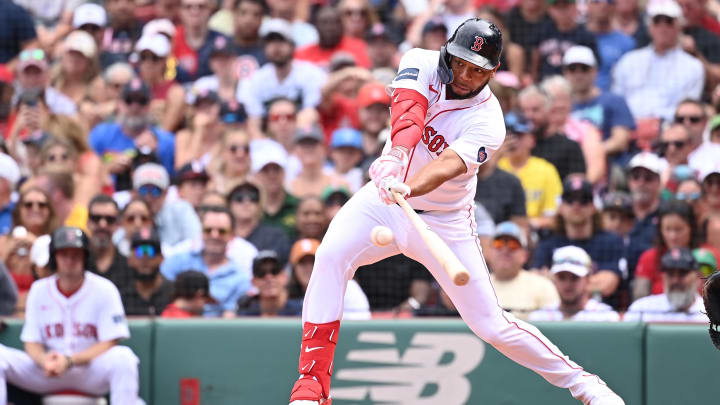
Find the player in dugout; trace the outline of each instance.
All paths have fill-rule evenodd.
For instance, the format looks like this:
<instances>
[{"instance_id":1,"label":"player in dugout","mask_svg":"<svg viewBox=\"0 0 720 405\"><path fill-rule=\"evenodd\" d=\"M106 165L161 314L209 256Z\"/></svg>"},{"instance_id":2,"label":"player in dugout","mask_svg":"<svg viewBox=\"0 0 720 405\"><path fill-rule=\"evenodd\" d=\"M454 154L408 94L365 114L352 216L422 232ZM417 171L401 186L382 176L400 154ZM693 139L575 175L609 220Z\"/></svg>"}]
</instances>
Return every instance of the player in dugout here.
<instances>
[{"instance_id":1,"label":"player in dugout","mask_svg":"<svg viewBox=\"0 0 720 405\"><path fill-rule=\"evenodd\" d=\"M516 362L536 372L553 385L569 389L572 396L587 405L624 405L624 401L598 377L574 363L534 327L514 317L499 306L479 244L474 221L474 200L478 167L500 148L505 136L504 119L499 103L487 85L498 69L502 43L501 33L495 25L481 19L469 19L460 25L440 51L411 49L402 57L398 74L388 87L392 95L391 118L391 134L380 157L371 166L369 172L372 180L354 195L335 216L316 254L316 260L303 305L303 332L298 371L300 375L291 392L290 405L330 405L330 385L335 347L338 340L346 286L358 267L401 253L425 265L451 299L462 317L476 335ZM428 225L442 238L469 272L471 280L464 286L456 286L429 250L395 200L395 194L403 196ZM372 229L379 225L391 228L396 240L382 247L374 245L369 238Z\"/></svg>"},{"instance_id":2,"label":"player in dugout","mask_svg":"<svg viewBox=\"0 0 720 405\"><path fill-rule=\"evenodd\" d=\"M33 283L28 295L26 317L21 336L26 351L15 349L0 345L0 404L6 404L6 382L32 393L47 394L71 390L97 396L103 396L110 392L110 405L126 405L145 404L138 396L139 384L138 359L129 347L116 345L119 340L129 338L129 330L119 292L111 281L88 271L89 243L87 236L81 229L73 227L60 227L53 233L50 244L50 256L49 267L56 273Z\"/></svg>"}]
</instances>

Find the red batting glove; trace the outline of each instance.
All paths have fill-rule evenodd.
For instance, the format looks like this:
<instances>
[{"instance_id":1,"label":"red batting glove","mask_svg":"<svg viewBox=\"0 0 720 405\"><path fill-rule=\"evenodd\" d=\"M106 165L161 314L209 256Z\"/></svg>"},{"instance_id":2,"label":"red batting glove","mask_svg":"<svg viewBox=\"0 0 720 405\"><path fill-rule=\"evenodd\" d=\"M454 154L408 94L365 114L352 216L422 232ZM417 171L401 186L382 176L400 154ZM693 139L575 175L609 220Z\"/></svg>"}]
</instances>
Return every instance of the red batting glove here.
<instances>
[{"instance_id":1,"label":"red batting glove","mask_svg":"<svg viewBox=\"0 0 720 405\"><path fill-rule=\"evenodd\" d=\"M380 156L373 162L369 169L369 175L377 187L380 187L380 183L384 178L389 177L401 178L404 174L409 161L407 153L398 147L393 147L388 153Z\"/></svg>"}]
</instances>

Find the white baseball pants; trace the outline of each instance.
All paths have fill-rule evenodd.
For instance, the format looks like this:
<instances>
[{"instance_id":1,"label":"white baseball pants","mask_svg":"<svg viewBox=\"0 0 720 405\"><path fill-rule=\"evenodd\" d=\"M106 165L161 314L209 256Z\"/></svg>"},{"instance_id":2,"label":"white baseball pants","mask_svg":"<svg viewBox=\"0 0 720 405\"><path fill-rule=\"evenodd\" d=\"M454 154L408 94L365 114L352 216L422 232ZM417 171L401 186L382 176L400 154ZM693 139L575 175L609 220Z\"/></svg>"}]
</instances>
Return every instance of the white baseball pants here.
<instances>
[{"instance_id":1,"label":"white baseball pants","mask_svg":"<svg viewBox=\"0 0 720 405\"><path fill-rule=\"evenodd\" d=\"M597 376L585 371L565 355L533 326L516 318L501 308L496 297L475 231L474 212L473 206L469 205L460 210L448 212L432 211L421 214L422 218L447 244L469 271L471 278L466 286L456 286L431 254L400 207L396 205L386 205L380 201L374 183L368 183L346 203L334 218L316 254L315 264L303 305L303 322L326 323L340 319L343 311L343 297L347 283L353 276L357 268L400 253L425 265L452 300L461 316L475 334L514 361L536 372L555 386L569 389L575 398L588 404L594 397L611 392L606 384ZM395 237L395 242L383 247L374 246L369 238L372 228L383 224L391 229Z\"/></svg>"},{"instance_id":2,"label":"white baseball pants","mask_svg":"<svg viewBox=\"0 0 720 405\"><path fill-rule=\"evenodd\" d=\"M47 377L39 366L23 351L0 345L0 405L7 405L6 382L33 393L46 394L66 390L74 390L93 395L102 396L110 392L110 404L115 405L132 405L145 403L138 397L139 383L138 365L139 361L130 348L123 346L114 346L85 366L74 366L59 377Z\"/></svg>"}]
</instances>

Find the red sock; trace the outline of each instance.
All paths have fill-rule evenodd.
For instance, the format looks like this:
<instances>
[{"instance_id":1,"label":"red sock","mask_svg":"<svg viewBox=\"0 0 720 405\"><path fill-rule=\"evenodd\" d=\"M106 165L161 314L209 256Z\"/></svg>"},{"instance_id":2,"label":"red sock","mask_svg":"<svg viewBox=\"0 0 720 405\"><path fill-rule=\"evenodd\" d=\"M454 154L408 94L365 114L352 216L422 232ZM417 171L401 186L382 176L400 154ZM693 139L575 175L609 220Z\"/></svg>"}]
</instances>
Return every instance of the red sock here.
<instances>
[{"instance_id":1,"label":"red sock","mask_svg":"<svg viewBox=\"0 0 720 405\"><path fill-rule=\"evenodd\" d=\"M340 320L322 324L316 324L308 322L304 324L298 372L301 374L301 378L314 378L321 384L324 397L329 399L330 386L335 348L337 343L340 324Z\"/></svg>"}]
</instances>

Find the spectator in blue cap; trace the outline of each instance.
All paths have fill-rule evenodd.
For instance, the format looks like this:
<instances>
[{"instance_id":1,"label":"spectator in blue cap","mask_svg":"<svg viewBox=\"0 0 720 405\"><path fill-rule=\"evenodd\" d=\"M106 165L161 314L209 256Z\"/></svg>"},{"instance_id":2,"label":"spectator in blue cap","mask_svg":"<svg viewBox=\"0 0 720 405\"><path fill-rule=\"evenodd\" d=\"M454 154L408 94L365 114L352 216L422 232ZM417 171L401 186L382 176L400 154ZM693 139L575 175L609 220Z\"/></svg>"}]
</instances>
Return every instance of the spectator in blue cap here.
<instances>
[{"instance_id":1,"label":"spectator in blue cap","mask_svg":"<svg viewBox=\"0 0 720 405\"><path fill-rule=\"evenodd\" d=\"M363 171L358 166L363 159L363 137L361 132L353 128L342 128L333 132L330 145L331 149L330 154L330 159L332 162L332 170L334 174L344 179L350 186L352 192L357 191L363 184Z\"/></svg>"}]
</instances>

